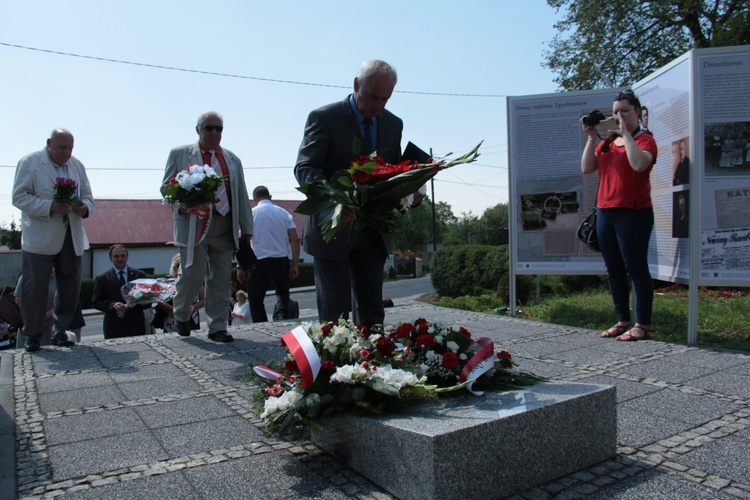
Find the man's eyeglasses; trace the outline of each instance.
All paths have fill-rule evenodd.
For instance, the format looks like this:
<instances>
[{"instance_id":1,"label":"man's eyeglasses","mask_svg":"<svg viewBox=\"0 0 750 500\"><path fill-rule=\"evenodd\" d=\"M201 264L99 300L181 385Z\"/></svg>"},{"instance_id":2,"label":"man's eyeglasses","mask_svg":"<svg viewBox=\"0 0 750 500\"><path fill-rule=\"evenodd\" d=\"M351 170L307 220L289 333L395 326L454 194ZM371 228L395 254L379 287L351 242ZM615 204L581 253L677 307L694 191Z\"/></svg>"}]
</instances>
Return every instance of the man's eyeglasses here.
<instances>
[{"instance_id":1,"label":"man's eyeglasses","mask_svg":"<svg viewBox=\"0 0 750 500\"><path fill-rule=\"evenodd\" d=\"M222 132L223 130L223 126L205 125L201 126L205 131L210 132L216 131L218 132Z\"/></svg>"}]
</instances>

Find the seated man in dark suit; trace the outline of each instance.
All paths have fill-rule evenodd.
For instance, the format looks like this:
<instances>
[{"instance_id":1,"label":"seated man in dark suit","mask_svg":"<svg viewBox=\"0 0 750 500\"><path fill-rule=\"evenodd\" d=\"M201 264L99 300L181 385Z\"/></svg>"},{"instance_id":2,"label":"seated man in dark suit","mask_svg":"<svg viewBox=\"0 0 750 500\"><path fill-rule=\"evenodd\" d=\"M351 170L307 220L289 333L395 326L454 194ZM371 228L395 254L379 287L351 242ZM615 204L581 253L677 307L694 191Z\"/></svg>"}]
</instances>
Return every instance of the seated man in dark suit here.
<instances>
[{"instance_id":1,"label":"seated man in dark suit","mask_svg":"<svg viewBox=\"0 0 750 500\"><path fill-rule=\"evenodd\" d=\"M128 308L121 293L122 286L131 281L145 277L144 271L127 267L128 251L124 245L116 244L109 249L109 257L114 267L95 277L92 301L94 308L104 312L103 330L105 339L142 335L146 334L143 307L139 306Z\"/></svg>"}]
</instances>

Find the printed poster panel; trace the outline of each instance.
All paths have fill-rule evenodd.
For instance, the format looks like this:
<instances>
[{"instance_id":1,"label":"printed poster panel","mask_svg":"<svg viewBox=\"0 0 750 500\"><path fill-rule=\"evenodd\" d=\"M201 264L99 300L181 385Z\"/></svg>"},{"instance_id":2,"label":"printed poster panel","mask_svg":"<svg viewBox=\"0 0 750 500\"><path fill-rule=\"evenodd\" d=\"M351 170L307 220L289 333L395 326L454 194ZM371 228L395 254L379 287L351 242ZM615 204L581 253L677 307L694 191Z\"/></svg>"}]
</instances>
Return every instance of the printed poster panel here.
<instances>
[{"instance_id":1,"label":"printed poster panel","mask_svg":"<svg viewBox=\"0 0 750 500\"><path fill-rule=\"evenodd\" d=\"M642 126L654 136L658 147L657 161L650 174L651 192L655 224L649 244L649 265L653 277L665 281L688 283L690 265L689 256L689 218L691 154L692 141L690 135L691 114L690 109L691 98L690 83L690 52L636 84L633 89L641 102L642 110Z\"/></svg>"},{"instance_id":2,"label":"printed poster panel","mask_svg":"<svg viewBox=\"0 0 750 500\"><path fill-rule=\"evenodd\" d=\"M607 116L611 114L612 101L619 90L609 89L605 91L577 92L508 98L509 139L510 215L514 222L511 236L513 240L511 262L517 274L603 274L605 270L601 256L581 243L576 236L577 229L584 218L590 214L595 204L598 185L598 174L584 176L581 172L580 159L587 137L580 127L580 118L597 109Z\"/></svg>"},{"instance_id":3,"label":"printed poster panel","mask_svg":"<svg viewBox=\"0 0 750 500\"><path fill-rule=\"evenodd\" d=\"M699 173L701 182L700 285L747 286L750 278L750 90L750 52L746 46L739 50L723 49L696 51L695 64L699 96L698 131L701 141L702 167Z\"/></svg>"}]
</instances>

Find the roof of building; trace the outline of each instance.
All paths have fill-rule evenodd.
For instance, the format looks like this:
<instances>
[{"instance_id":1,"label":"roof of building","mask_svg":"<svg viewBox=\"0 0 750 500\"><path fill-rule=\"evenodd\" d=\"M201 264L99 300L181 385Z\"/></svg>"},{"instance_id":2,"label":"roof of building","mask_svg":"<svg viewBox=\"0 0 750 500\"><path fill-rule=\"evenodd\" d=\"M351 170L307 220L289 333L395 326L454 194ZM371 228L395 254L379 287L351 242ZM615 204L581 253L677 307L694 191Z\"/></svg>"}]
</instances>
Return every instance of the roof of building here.
<instances>
[{"instance_id":1,"label":"roof of building","mask_svg":"<svg viewBox=\"0 0 750 500\"><path fill-rule=\"evenodd\" d=\"M114 244L120 243L131 247L160 246L173 239L172 209L157 199L149 200L117 199L96 199L94 213L84 220L84 226L92 248L106 248ZM301 235L303 216L294 211L301 202L300 200L272 200L275 204L285 209L291 213L297 228L298 235Z\"/></svg>"}]
</instances>

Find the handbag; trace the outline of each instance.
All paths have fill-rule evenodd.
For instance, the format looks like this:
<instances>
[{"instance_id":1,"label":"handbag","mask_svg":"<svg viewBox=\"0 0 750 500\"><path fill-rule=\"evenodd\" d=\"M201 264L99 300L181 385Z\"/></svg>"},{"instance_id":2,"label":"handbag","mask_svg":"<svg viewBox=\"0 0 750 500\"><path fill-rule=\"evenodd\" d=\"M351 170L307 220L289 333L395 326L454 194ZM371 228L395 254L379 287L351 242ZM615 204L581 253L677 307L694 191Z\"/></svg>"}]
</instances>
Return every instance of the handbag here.
<instances>
[{"instance_id":1,"label":"handbag","mask_svg":"<svg viewBox=\"0 0 750 500\"><path fill-rule=\"evenodd\" d=\"M14 289L13 287L6 286L2 292L0 299L0 319L6 323L17 328L22 328L23 324L21 313L13 295Z\"/></svg>"},{"instance_id":2,"label":"handbag","mask_svg":"<svg viewBox=\"0 0 750 500\"><path fill-rule=\"evenodd\" d=\"M587 247L596 252L601 252L596 229L596 221L597 215L596 208L594 208L591 214L586 217L581 223L578 229L577 234L578 239L584 243Z\"/></svg>"}]
</instances>

